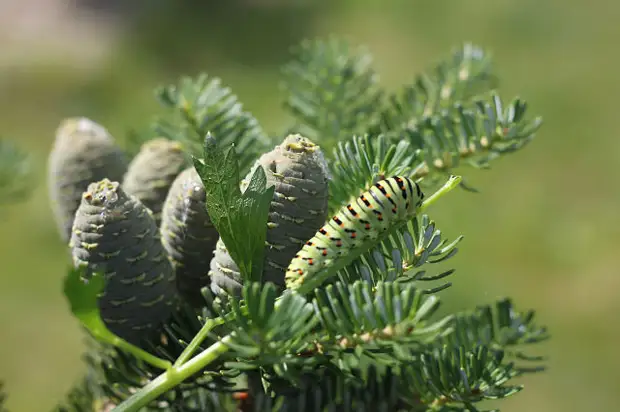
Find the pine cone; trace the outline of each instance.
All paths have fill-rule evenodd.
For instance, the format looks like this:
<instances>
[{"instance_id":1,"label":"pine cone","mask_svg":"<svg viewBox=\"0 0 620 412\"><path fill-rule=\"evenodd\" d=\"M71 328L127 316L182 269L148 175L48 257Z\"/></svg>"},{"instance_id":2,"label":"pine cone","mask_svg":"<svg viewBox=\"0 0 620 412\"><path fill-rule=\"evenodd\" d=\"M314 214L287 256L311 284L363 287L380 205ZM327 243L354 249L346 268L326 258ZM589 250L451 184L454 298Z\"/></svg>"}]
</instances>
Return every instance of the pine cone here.
<instances>
[{"instance_id":1,"label":"pine cone","mask_svg":"<svg viewBox=\"0 0 620 412\"><path fill-rule=\"evenodd\" d=\"M158 229L149 210L137 200L127 194L119 187L119 183L104 179L90 185L82 197L82 202L76 214L71 242L74 264L78 266L86 266L89 273L100 272L105 276L106 284L104 290L98 301L102 319L109 329L117 335L134 344L138 344L142 334L153 330L169 318L176 294L174 272L161 243Z\"/></svg>"},{"instance_id":2,"label":"pine cone","mask_svg":"<svg viewBox=\"0 0 620 412\"><path fill-rule=\"evenodd\" d=\"M218 234L208 215L206 207L206 194L202 181L193 166L185 170L176 178L171 187L165 202L162 215L161 230L162 242L176 272L177 289L182 297L194 307L201 307L205 303L201 293L202 288L209 285L209 263L218 238Z\"/></svg>"},{"instance_id":3,"label":"pine cone","mask_svg":"<svg viewBox=\"0 0 620 412\"><path fill-rule=\"evenodd\" d=\"M160 223L162 208L170 187L175 179L188 164L188 160L183 150L182 145L178 142L158 137L143 144L140 151L131 162L123 181L122 185L125 192L141 201L151 211L158 227Z\"/></svg>"},{"instance_id":4,"label":"pine cone","mask_svg":"<svg viewBox=\"0 0 620 412\"><path fill-rule=\"evenodd\" d=\"M83 193L90 183L106 178L119 181L127 170L128 159L105 129L96 123L86 118L70 118L64 120L57 129L56 136L48 161L48 189L54 215L62 241L69 242L75 213L79 206Z\"/></svg>"}]
</instances>

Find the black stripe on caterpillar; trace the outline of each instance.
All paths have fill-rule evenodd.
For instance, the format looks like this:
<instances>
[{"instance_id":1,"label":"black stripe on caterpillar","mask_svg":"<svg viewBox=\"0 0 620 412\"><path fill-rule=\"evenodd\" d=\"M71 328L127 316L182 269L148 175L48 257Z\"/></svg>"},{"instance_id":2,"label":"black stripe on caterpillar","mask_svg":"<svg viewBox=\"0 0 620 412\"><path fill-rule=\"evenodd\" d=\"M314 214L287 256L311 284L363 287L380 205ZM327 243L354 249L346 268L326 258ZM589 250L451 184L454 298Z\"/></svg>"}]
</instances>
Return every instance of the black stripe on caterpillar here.
<instances>
[{"instance_id":1,"label":"black stripe on caterpillar","mask_svg":"<svg viewBox=\"0 0 620 412\"><path fill-rule=\"evenodd\" d=\"M316 275L320 272L345 267L371 247L380 236L399 222L405 222L415 217L425 197L418 184L405 177L395 176L378 182L352 202L344 207L317 232L294 257L288 266L285 277L287 288L296 290L303 284L306 291L321 284L323 279Z\"/></svg>"},{"instance_id":2,"label":"black stripe on caterpillar","mask_svg":"<svg viewBox=\"0 0 620 412\"><path fill-rule=\"evenodd\" d=\"M139 152L132 160L122 182L122 186L125 192L141 201L153 214L156 223L159 227L161 219L161 212L170 187L175 179L189 164L189 160L179 142L163 138L156 138L144 143Z\"/></svg>"},{"instance_id":3,"label":"black stripe on caterpillar","mask_svg":"<svg viewBox=\"0 0 620 412\"><path fill-rule=\"evenodd\" d=\"M64 242L69 242L75 213L80 204L83 193L90 183L106 178L113 180L121 180L128 167L128 159L109 133L100 125L86 118L69 118L62 121L57 130L54 143L48 159L48 191L55 220L61 237Z\"/></svg>"},{"instance_id":4,"label":"black stripe on caterpillar","mask_svg":"<svg viewBox=\"0 0 620 412\"><path fill-rule=\"evenodd\" d=\"M206 208L206 197L204 185L193 166L185 170L176 178L171 187L163 207L161 229L162 243L175 270L177 288L181 296L194 307L204 306L205 302L200 291L202 287L209 286L209 264L218 238L218 234L209 217Z\"/></svg>"},{"instance_id":5,"label":"black stripe on caterpillar","mask_svg":"<svg viewBox=\"0 0 620 412\"><path fill-rule=\"evenodd\" d=\"M243 190L256 167L262 167L266 174L268 186L275 185L274 197L270 205L264 259L263 282L272 282L278 286L284 286L284 275L287 266L295 254L325 221L327 216L328 188L328 169L320 147L300 135L290 135L270 152L261 156L241 185ZM223 290L234 294L240 291L242 278L236 265L227 252L223 242L219 240L211 265L211 287L214 293L221 294Z\"/></svg>"},{"instance_id":6,"label":"black stripe on caterpillar","mask_svg":"<svg viewBox=\"0 0 620 412\"><path fill-rule=\"evenodd\" d=\"M106 285L98 300L101 317L108 328L117 335L134 344L138 344L143 334L153 330L169 317L176 297L174 272L161 243L158 229L150 211L136 199L128 195L119 187L119 183L104 179L88 186L88 190L84 193L75 218L70 245L72 249L73 260L76 267L87 267L87 273L101 272L105 277Z\"/></svg>"}]
</instances>

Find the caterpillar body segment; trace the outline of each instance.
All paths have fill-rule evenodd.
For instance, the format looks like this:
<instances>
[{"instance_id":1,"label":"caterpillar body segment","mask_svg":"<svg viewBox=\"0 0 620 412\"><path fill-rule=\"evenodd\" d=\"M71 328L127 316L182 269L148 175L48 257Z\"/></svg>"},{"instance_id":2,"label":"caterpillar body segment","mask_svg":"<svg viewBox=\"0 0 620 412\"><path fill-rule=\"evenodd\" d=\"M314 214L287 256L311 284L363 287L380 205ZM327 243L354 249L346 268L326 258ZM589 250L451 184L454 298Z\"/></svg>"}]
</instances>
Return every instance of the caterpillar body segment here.
<instances>
[{"instance_id":1,"label":"caterpillar body segment","mask_svg":"<svg viewBox=\"0 0 620 412\"><path fill-rule=\"evenodd\" d=\"M87 189L89 184L107 178L114 180L121 180L128 167L129 160L125 154L110 135L105 128L89 119L76 117L63 120L57 129L54 143L48 159L48 191L51 202L54 217L62 240L68 242L71 236L71 231L75 214L80 204L83 192Z\"/></svg>"},{"instance_id":2,"label":"caterpillar body segment","mask_svg":"<svg viewBox=\"0 0 620 412\"><path fill-rule=\"evenodd\" d=\"M318 274L336 270L344 267L369 249L385 233L399 223L403 223L413 218L418 212L424 198L424 195L417 184L408 178L396 176L378 182L343 208L322 227L302 248L294 257L288 266L285 277L287 288L297 289L303 286L303 291L307 291L321 284L323 280Z\"/></svg>"},{"instance_id":3,"label":"caterpillar body segment","mask_svg":"<svg viewBox=\"0 0 620 412\"><path fill-rule=\"evenodd\" d=\"M268 186L276 186L269 210L262 281L271 282L279 286L284 286L284 275L287 267L293 257L306 241L312 237L325 221L327 216L328 192L328 172L326 163L320 148L309 140L299 135L289 135L283 142L258 160L241 185L243 191L256 167L262 167L266 174ZM220 239L211 264L211 287L214 293L219 294L224 291L234 294L240 292L242 280L238 268L229 255Z\"/></svg>"},{"instance_id":4,"label":"caterpillar body segment","mask_svg":"<svg viewBox=\"0 0 620 412\"><path fill-rule=\"evenodd\" d=\"M163 138L157 138L144 143L139 152L130 163L122 183L123 188L126 193L136 198L152 211L156 224L160 225L163 206L169 190L176 177L188 166L189 162L181 144L177 142Z\"/></svg>"},{"instance_id":5,"label":"caterpillar body segment","mask_svg":"<svg viewBox=\"0 0 620 412\"><path fill-rule=\"evenodd\" d=\"M168 193L162 212L162 220L160 230L163 245L176 273L176 283L180 296L196 308L204 305L204 300L200 291L202 287L208 286L209 282L208 274L210 261L218 239L218 234L208 215L206 207L206 195L204 186L194 167L189 167L179 174L173 183Z\"/></svg>"},{"instance_id":6,"label":"caterpillar body segment","mask_svg":"<svg viewBox=\"0 0 620 412\"><path fill-rule=\"evenodd\" d=\"M103 321L113 333L134 344L138 344L143 334L155 329L170 316L176 295L174 272L161 243L158 229L150 211L136 199L128 195L120 188L119 183L104 179L89 185L76 214L70 243L74 266L87 268L87 274L98 272L104 274L106 282L103 293L99 296L98 304Z\"/></svg>"}]
</instances>

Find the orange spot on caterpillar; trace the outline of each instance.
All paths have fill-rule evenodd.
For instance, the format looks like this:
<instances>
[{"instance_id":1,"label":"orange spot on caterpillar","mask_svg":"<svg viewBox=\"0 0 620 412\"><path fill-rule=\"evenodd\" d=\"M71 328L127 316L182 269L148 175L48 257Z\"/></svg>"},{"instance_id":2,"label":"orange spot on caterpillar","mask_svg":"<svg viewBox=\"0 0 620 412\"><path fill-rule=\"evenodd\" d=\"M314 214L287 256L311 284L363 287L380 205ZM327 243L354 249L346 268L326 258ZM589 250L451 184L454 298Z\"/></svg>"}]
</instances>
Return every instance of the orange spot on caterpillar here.
<instances>
[{"instance_id":1,"label":"orange spot on caterpillar","mask_svg":"<svg viewBox=\"0 0 620 412\"><path fill-rule=\"evenodd\" d=\"M334 216L333 218L333 222L334 220L340 227L344 227L344 223L336 216Z\"/></svg>"},{"instance_id":2,"label":"orange spot on caterpillar","mask_svg":"<svg viewBox=\"0 0 620 412\"><path fill-rule=\"evenodd\" d=\"M357 217L358 217L358 214L354 209L351 204L348 204L347 207L348 211L350 212L352 216Z\"/></svg>"}]
</instances>

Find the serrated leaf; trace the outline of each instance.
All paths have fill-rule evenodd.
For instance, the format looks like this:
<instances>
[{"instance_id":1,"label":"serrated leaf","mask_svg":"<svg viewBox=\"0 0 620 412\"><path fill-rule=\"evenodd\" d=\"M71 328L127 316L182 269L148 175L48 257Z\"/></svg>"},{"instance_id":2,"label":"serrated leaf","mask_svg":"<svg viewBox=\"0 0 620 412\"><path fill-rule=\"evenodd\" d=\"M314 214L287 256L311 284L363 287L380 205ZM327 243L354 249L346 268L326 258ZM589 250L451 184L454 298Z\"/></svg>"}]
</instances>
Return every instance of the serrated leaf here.
<instances>
[{"instance_id":1,"label":"serrated leaf","mask_svg":"<svg viewBox=\"0 0 620 412\"><path fill-rule=\"evenodd\" d=\"M239 167L234 146L225 150L219 146L214 137L208 134L204 146L204 160L194 158L194 165L205 186L207 208L210 218L227 248L228 252L238 266L241 274L246 279L252 281L261 281L268 212L275 187L266 188L267 181L263 168L256 168L244 193L241 193Z\"/></svg>"}]
</instances>

